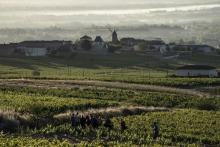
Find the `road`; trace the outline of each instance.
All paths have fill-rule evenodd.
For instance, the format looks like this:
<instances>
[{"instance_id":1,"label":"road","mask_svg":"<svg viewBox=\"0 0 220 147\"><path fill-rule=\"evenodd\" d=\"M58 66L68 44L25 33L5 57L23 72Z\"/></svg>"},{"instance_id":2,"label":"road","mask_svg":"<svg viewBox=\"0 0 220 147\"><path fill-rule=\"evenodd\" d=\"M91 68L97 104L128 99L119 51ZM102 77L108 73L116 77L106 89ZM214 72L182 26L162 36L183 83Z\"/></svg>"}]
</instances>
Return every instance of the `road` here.
<instances>
[{"instance_id":1,"label":"road","mask_svg":"<svg viewBox=\"0 0 220 147\"><path fill-rule=\"evenodd\" d=\"M89 88L96 87L114 88L125 89L135 90L150 91L155 91L173 93L180 93L184 94L193 95L201 97L206 97L210 96L206 93L197 91L193 89L185 89L169 87L152 85L138 84L131 83L117 82L98 81L94 80L43 80L25 79L2 79L0 82L0 86L13 86L32 87L51 88L62 88L67 89L83 87L91 87Z\"/></svg>"}]
</instances>

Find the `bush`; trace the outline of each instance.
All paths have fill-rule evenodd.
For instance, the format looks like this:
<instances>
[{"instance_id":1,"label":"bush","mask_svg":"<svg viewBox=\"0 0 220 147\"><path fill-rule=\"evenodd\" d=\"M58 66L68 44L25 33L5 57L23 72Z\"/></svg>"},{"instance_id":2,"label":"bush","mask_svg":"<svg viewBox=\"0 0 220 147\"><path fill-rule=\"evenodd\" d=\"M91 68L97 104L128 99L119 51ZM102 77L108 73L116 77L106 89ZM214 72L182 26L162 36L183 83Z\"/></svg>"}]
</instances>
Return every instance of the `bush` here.
<instances>
[{"instance_id":1,"label":"bush","mask_svg":"<svg viewBox=\"0 0 220 147\"><path fill-rule=\"evenodd\" d=\"M209 111L213 110L215 110L213 111L218 110L218 108L217 104L210 100L204 100L206 101L199 102L198 106L197 104L198 109L203 110L208 110Z\"/></svg>"},{"instance_id":2,"label":"bush","mask_svg":"<svg viewBox=\"0 0 220 147\"><path fill-rule=\"evenodd\" d=\"M10 115L8 116L1 114L0 115L0 130L3 130L5 132L15 132L18 128L20 124L18 120L13 116Z\"/></svg>"},{"instance_id":3,"label":"bush","mask_svg":"<svg viewBox=\"0 0 220 147\"><path fill-rule=\"evenodd\" d=\"M115 44L109 44L108 52L111 53L115 53L115 52L120 50L122 48L121 45Z\"/></svg>"},{"instance_id":4,"label":"bush","mask_svg":"<svg viewBox=\"0 0 220 147\"><path fill-rule=\"evenodd\" d=\"M32 76L40 76L40 71L33 70L35 71L32 72Z\"/></svg>"}]
</instances>

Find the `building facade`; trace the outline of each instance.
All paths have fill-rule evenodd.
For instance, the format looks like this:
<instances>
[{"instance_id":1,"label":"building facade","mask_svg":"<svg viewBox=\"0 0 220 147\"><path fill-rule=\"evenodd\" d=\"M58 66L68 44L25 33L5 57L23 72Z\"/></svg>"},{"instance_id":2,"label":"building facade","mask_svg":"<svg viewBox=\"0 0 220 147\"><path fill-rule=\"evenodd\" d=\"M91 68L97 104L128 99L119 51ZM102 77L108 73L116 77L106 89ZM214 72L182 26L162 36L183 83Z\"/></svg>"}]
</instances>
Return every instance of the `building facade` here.
<instances>
[{"instance_id":1,"label":"building facade","mask_svg":"<svg viewBox=\"0 0 220 147\"><path fill-rule=\"evenodd\" d=\"M176 76L183 77L197 77L201 76L214 77L218 77L218 73L215 67L204 65L185 65L187 66L183 66L177 69L176 74Z\"/></svg>"}]
</instances>

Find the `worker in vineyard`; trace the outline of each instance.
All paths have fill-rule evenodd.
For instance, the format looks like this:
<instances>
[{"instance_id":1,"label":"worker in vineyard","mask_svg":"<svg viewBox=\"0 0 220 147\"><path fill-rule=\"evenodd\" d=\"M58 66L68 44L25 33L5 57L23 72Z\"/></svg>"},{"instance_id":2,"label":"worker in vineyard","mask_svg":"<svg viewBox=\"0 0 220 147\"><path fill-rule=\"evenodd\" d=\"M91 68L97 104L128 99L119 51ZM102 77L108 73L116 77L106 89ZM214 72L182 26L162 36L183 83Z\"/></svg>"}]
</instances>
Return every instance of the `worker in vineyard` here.
<instances>
[{"instance_id":1,"label":"worker in vineyard","mask_svg":"<svg viewBox=\"0 0 220 147\"><path fill-rule=\"evenodd\" d=\"M91 124L91 117L92 116L88 115L86 117L86 124L88 128Z\"/></svg>"},{"instance_id":2,"label":"worker in vineyard","mask_svg":"<svg viewBox=\"0 0 220 147\"><path fill-rule=\"evenodd\" d=\"M76 117L74 113L71 115L71 123L72 127L75 127L76 125Z\"/></svg>"},{"instance_id":3,"label":"worker in vineyard","mask_svg":"<svg viewBox=\"0 0 220 147\"><path fill-rule=\"evenodd\" d=\"M153 131L153 139L156 140L159 136L159 128L157 122L154 122L152 127Z\"/></svg>"},{"instance_id":4,"label":"worker in vineyard","mask_svg":"<svg viewBox=\"0 0 220 147\"><path fill-rule=\"evenodd\" d=\"M79 118L78 113L76 114L73 113L71 117L71 121L72 127L77 127L79 124Z\"/></svg>"},{"instance_id":5,"label":"worker in vineyard","mask_svg":"<svg viewBox=\"0 0 220 147\"><path fill-rule=\"evenodd\" d=\"M104 127L108 128L109 130L113 129L114 126L110 118L107 118L104 123Z\"/></svg>"},{"instance_id":6,"label":"worker in vineyard","mask_svg":"<svg viewBox=\"0 0 220 147\"><path fill-rule=\"evenodd\" d=\"M102 119L99 115L98 119L98 123L100 127L101 126L103 122L102 123Z\"/></svg>"},{"instance_id":7,"label":"worker in vineyard","mask_svg":"<svg viewBox=\"0 0 220 147\"><path fill-rule=\"evenodd\" d=\"M91 116L91 124L93 128L98 128L99 126L98 118L94 116Z\"/></svg>"},{"instance_id":8,"label":"worker in vineyard","mask_svg":"<svg viewBox=\"0 0 220 147\"><path fill-rule=\"evenodd\" d=\"M127 127L125 122L122 118L121 121L120 126L121 124L121 130L122 132L127 129Z\"/></svg>"},{"instance_id":9,"label":"worker in vineyard","mask_svg":"<svg viewBox=\"0 0 220 147\"><path fill-rule=\"evenodd\" d=\"M86 118L82 115L80 119L80 124L82 129L84 129L86 126Z\"/></svg>"}]
</instances>

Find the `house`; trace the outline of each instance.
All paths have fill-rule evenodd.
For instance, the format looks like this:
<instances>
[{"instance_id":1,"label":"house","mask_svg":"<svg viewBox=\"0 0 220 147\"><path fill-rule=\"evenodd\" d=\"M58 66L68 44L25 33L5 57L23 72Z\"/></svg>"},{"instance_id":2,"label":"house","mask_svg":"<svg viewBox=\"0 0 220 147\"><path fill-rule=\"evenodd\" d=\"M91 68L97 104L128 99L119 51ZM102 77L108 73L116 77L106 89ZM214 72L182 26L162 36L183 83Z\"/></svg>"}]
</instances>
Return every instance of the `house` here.
<instances>
[{"instance_id":1,"label":"house","mask_svg":"<svg viewBox=\"0 0 220 147\"><path fill-rule=\"evenodd\" d=\"M122 38L120 41L122 45L123 46L129 48L133 48L135 50L149 50L162 52L160 53L163 54L166 52L167 52L167 47L166 43L162 40L161 39L147 40L131 38L127 37L129 38ZM140 48L140 45L142 49L138 49Z\"/></svg>"},{"instance_id":2,"label":"house","mask_svg":"<svg viewBox=\"0 0 220 147\"><path fill-rule=\"evenodd\" d=\"M155 40L147 40L146 43L147 44L149 49L154 50L160 51L161 50L165 50L167 47L166 43L162 40L161 39L157 39Z\"/></svg>"},{"instance_id":3,"label":"house","mask_svg":"<svg viewBox=\"0 0 220 147\"><path fill-rule=\"evenodd\" d=\"M206 53L210 53L215 52L216 49L214 47L207 45L194 45L192 46L193 50L193 51Z\"/></svg>"},{"instance_id":4,"label":"house","mask_svg":"<svg viewBox=\"0 0 220 147\"><path fill-rule=\"evenodd\" d=\"M169 48L176 51L181 52L189 52L204 53L212 53L216 51L217 50L213 47L208 45L169 45Z\"/></svg>"},{"instance_id":5,"label":"house","mask_svg":"<svg viewBox=\"0 0 220 147\"><path fill-rule=\"evenodd\" d=\"M135 47L133 46L137 45L141 43L144 43L146 41L142 39L137 39L129 37L124 37L126 38L121 38L120 41L121 45L128 47Z\"/></svg>"},{"instance_id":6,"label":"house","mask_svg":"<svg viewBox=\"0 0 220 147\"><path fill-rule=\"evenodd\" d=\"M85 35L79 39L81 40L79 41L86 41L84 40L92 41L92 37Z\"/></svg>"},{"instance_id":7,"label":"house","mask_svg":"<svg viewBox=\"0 0 220 147\"><path fill-rule=\"evenodd\" d=\"M108 46L104 41L101 36L96 36L96 37L93 43L92 44L92 50L97 53L107 53L108 49Z\"/></svg>"},{"instance_id":8,"label":"house","mask_svg":"<svg viewBox=\"0 0 220 147\"><path fill-rule=\"evenodd\" d=\"M48 56L55 57L69 57L73 55L75 48L75 44L64 44L64 45L58 48L59 49L52 50L48 50Z\"/></svg>"},{"instance_id":9,"label":"house","mask_svg":"<svg viewBox=\"0 0 220 147\"><path fill-rule=\"evenodd\" d=\"M61 41L55 40L53 41L25 41L18 43L16 49L21 51L25 53L25 56L34 56L32 57L41 56L46 56L49 50L50 53L51 51L52 50L56 50L62 47L62 46L70 44L71 46L72 42L70 41Z\"/></svg>"},{"instance_id":10,"label":"house","mask_svg":"<svg viewBox=\"0 0 220 147\"><path fill-rule=\"evenodd\" d=\"M40 56L46 56L47 54L47 48L39 47L27 47L23 46L21 47L17 47L17 49L23 51L26 57L27 56L35 57Z\"/></svg>"},{"instance_id":11,"label":"house","mask_svg":"<svg viewBox=\"0 0 220 147\"><path fill-rule=\"evenodd\" d=\"M218 73L215 67L210 66L206 65L184 65L186 66L179 67L176 72L176 76L183 77L196 77L201 76L214 77L218 77Z\"/></svg>"},{"instance_id":12,"label":"house","mask_svg":"<svg viewBox=\"0 0 220 147\"><path fill-rule=\"evenodd\" d=\"M133 46L137 45L136 39L134 38L133 38L127 37L129 38L124 38L120 39L120 42L122 46L131 47L135 47Z\"/></svg>"},{"instance_id":13,"label":"house","mask_svg":"<svg viewBox=\"0 0 220 147\"><path fill-rule=\"evenodd\" d=\"M93 42L92 37L86 35L82 37L81 37L79 42L78 43L77 47L78 45L78 49L82 50L89 51L92 49L92 44Z\"/></svg>"}]
</instances>

